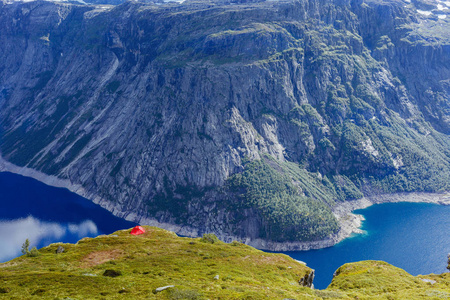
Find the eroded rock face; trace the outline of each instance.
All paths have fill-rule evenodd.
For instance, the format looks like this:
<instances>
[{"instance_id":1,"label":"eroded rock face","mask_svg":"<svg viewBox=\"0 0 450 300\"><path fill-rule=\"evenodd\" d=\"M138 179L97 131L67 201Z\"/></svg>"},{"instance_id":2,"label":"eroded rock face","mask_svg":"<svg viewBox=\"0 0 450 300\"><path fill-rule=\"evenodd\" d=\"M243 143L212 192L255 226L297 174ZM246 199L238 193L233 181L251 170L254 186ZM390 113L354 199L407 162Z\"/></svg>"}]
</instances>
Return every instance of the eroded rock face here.
<instances>
[{"instance_id":1,"label":"eroded rock face","mask_svg":"<svg viewBox=\"0 0 450 300\"><path fill-rule=\"evenodd\" d=\"M311 272L307 274L302 278L300 279L299 283L300 285L312 288L314 288L313 282L315 274L315 272L313 269Z\"/></svg>"},{"instance_id":2,"label":"eroded rock face","mask_svg":"<svg viewBox=\"0 0 450 300\"><path fill-rule=\"evenodd\" d=\"M435 191L448 189L450 163L449 152L450 31L447 20L424 19L415 9L396 2L296 1L250 3L237 5L192 3L156 5L129 2L113 8L99 8L42 2L0 4L0 144L1 156L17 165L32 168L82 186L88 196L120 216L135 220L153 220L189 235L213 232L222 238L272 239L278 231L310 229L300 240L322 239L337 231L336 227L320 228L335 221L329 208L337 201L359 198L364 194L410 191ZM248 193L252 181L244 189L240 180L230 189L230 178L248 169L248 162L263 160L290 186L287 192L270 187L277 199L286 199L283 193L291 193L294 200L263 203ZM279 221L295 210L302 222ZM281 205L288 207L282 218L271 214ZM326 215L324 223L317 221L319 215ZM443 29L438 32L432 29L434 24Z\"/></svg>"}]
</instances>

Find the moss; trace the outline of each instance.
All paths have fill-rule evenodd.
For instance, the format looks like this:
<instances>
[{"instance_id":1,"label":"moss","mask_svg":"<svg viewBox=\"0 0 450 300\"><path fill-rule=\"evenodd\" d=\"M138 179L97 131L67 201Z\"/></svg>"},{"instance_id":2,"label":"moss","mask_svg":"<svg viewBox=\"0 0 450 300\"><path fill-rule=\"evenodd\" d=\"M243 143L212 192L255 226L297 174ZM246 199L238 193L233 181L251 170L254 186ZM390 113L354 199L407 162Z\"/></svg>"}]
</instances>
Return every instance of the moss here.
<instances>
[{"instance_id":1,"label":"moss","mask_svg":"<svg viewBox=\"0 0 450 300\"><path fill-rule=\"evenodd\" d=\"M8 262L0 264L0 299L65 299L100 299L109 298L132 299L313 299L445 299L450 295L450 274L412 276L403 270L381 261L365 261L346 264L339 268L329 287L324 290L315 290L299 285L298 281L312 270L283 254L267 253L237 242L229 244L218 241L211 243L201 242L203 238L190 238L178 237L172 232L144 225L146 231L143 235L133 236L129 234L131 229L118 231L110 235L82 239L76 244L64 244L65 252L56 255L56 248L62 244L53 244L39 250L40 257L29 257L25 255ZM155 294L155 288L174 284L174 287ZM420 279L431 279L437 283L430 284Z\"/></svg>"},{"instance_id":2,"label":"moss","mask_svg":"<svg viewBox=\"0 0 450 300\"><path fill-rule=\"evenodd\" d=\"M297 281L311 270L285 255L266 253L242 244L235 246L218 241L213 244L200 242L200 238L195 239L179 237L168 231L144 225L147 233L137 236L129 235L131 229L118 231L111 235L83 239L76 244L64 244L65 253L55 254L56 248L61 244L53 244L40 250L41 256L34 258L24 256L0 265L1 270L0 283L3 293L0 293L0 299L24 299L38 296L31 294L40 289L39 296L46 299L64 298L81 299L102 299L106 298L138 299L244 299L250 294L255 300L264 297L276 300L281 294L288 298L302 298L314 295L313 290L292 283ZM175 287L156 294L151 293L156 288L173 284ZM115 277L101 276L105 273L109 274L111 270L122 275ZM218 280L214 279L216 275L220 276Z\"/></svg>"}]
</instances>

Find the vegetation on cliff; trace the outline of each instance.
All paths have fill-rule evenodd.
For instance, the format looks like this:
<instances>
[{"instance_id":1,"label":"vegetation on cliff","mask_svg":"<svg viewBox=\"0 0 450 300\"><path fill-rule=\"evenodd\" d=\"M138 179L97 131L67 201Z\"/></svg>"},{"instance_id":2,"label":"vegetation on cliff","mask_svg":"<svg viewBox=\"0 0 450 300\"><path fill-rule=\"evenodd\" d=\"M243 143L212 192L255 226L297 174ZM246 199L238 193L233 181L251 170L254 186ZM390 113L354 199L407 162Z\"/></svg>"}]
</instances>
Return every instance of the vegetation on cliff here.
<instances>
[{"instance_id":1,"label":"vegetation on cliff","mask_svg":"<svg viewBox=\"0 0 450 300\"><path fill-rule=\"evenodd\" d=\"M245 170L232 176L228 181L228 188L233 192L237 193L240 201L240 208L255 208L259 210L264 219L259 238L269 239L273 241L308 241L326 238L331 233L335 233L339 228L336 220L329 207L320 200L326 200L326 188L321 181L300 169L295 164L290 168L287 164L284 168L272 160L257 160L245 164ZM271 163L281 171L276 170L270 163Z\"/></svg>"},{"instance_id":2,"label":"vegetation on cliff","mask_svg":"<svg viewBox=\"0 0 450 300\"><path fill-rule=\"evenodd\" d=\"M117 6L95 6L39 1L0 5L0 154L7 161L65 179L121 216L128 215L156 220L162 224L176 224L181 232L197 234L213 232L222 237L259 238L283 241L320 239L336 232L336 223L329 210L336 202L357 199L363 196L399 192L441 192L450 190L450 120L449 116L450 40L450 18L436 18L437 7L430 16L422 15L419 2L338 0L229 2L188 0L180 4L160 4L129 1Z\"/></svg>"}]
</instances>

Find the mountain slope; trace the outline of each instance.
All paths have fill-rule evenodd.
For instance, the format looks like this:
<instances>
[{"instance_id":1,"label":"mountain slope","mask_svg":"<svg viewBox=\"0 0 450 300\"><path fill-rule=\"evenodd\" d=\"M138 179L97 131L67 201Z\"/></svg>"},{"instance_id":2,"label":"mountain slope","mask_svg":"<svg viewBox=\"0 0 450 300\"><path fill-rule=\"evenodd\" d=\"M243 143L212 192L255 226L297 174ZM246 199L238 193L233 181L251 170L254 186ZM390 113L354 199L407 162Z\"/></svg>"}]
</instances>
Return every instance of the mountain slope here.
<instances>
[{"instance_id":1,"label":"mountain slope","mask_svg":"<svg viewBox=\"0 0 450 300\"><path fill-rule=\"evenodd\" d=\"M311 269L299 262L283 254L266 253L237 242L226 244L211 235L195 239L178 237L171 232L153 227L145 227L146 233L139 236L130 236L130 230L122 230L110 235L82 239L76 244L53 244L39 250L36 256L30 257L26 255L0 265L0 299L167 299L356 299L435 299L448 298L450 294L450 272L438 275L413 276L401 269L380 261L366 261L346 264L338 269L329 287L324 290L314 290L309 287L314 276ZM59 247L65 248L62 253L55 253ZM172 286L161 291L157 293L158 288Z\"/></svg>"},{"instance_id":2,"label":"mountain slope","mask_svg":"<svg viewBox=\"0 0 450 300\"><path fill-rule=\"evenodd\" d=\"M450 86L450 29L448 20L420 13L415 6L398 1L296 1L236 3L186 1L182 4L157 5L129 2L113 7L62 4L47 2L0 4L0 98L0 150L3 158L19 166L25 166L82 186L87 196L120 216L143 222L155 222L167 228L175 224L178 232L190 236L212 231L224 239L242 238L281 242L321 240L339 232L339 224L330 210L336 203L378 194L416 191L437 192L449 190L450 142L449 94Z\"/></svg>"}]
</instances>

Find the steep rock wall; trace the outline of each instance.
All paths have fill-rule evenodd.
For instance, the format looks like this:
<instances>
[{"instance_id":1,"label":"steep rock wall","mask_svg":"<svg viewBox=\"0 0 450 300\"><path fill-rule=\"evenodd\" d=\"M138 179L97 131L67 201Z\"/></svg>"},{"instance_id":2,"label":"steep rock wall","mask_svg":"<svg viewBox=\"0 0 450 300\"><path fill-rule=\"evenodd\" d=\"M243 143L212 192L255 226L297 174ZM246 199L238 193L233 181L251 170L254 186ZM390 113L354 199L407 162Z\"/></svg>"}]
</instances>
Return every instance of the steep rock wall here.
<instances>
[{"instance_id":1,"label":"steep rock wall","mask_svg":"<svg viewBox=\"0 0 450 300\"><path fill-rule=\"evenodd\" d=\"M1 5L0 21L3 30L0 34L0 146L2 156L12 163L41 171L81 186L102 205L130 218L176 225L179 232L198 234L211 231L223 237L259 239L278 242L321 240L338 234L338 226L331 210L335 203L380 193L448 190L449 168L449 32L433 37L419 15L399 2L294 1L252 3L233 5L186 2L182 5L160 5L128 3L108 9L41 2ZM448 22L434 19L447 29Z\"/></svg>"}]
</instances>

